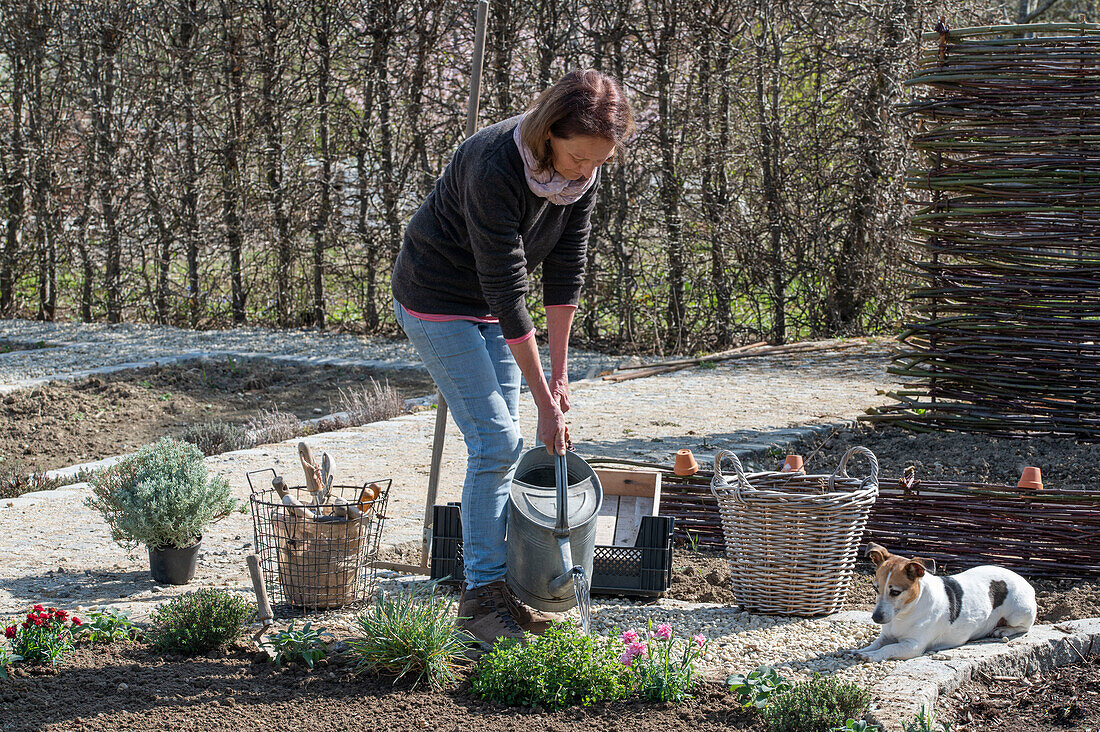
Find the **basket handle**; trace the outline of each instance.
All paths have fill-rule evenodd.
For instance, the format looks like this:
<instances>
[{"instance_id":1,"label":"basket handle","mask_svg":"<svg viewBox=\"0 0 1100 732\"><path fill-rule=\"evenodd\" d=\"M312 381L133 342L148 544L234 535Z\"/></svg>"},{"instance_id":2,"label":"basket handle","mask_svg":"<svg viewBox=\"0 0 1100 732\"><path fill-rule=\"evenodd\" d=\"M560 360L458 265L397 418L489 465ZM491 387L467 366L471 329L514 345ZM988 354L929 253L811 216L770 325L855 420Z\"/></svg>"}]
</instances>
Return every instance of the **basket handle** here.
<instances>
[{"instance_id":1,"label":"basket handle","mask_svg":"<svg viewBox=\"0 0 1100 732\"><path fill-rule=\"evenodd\" d=\"M829 490L832 491L834 486L834 479L837 477L850 477L847 472L847 464L851 456L857 453L866 457L870 465L870 473L869 477L863 479L862 485L872 484L878 486L879 470L879 466L877 458L870 449L862 446L854 446L846 450L841 459L835 471L829 477Z\"/></svg>"},{"instance_id":2,"label":"basket handle","mask_svg":"<svg viewBox=\"0 0 1100 732\"><path fill-rule=\"evenodd\" d=\"M273 478L277 475L276 471L271 468L257 470L246 472L246 478L250 488L251 493L255 494L260 492L265 489L255 487L257 486L253 484L252 476L267 472L271 473Z\"/></svg>"},{"instance_id":3,"label":"basket handle","mask_svg":"<svg viewBox=\"0 0 1100 732\"><path fill-rule=\"evenodd\" d=\"M713 476L710 485L710 489L715 498L718 499L717 486L726 486L727 482L721 471L721 463L724 458L730 458L733 462L735 471L742 487L752 488L748 480L741 462L736 453L729 450L722 450L717 453L714 459L714 467Z\"/></svg>"}]
</instances>

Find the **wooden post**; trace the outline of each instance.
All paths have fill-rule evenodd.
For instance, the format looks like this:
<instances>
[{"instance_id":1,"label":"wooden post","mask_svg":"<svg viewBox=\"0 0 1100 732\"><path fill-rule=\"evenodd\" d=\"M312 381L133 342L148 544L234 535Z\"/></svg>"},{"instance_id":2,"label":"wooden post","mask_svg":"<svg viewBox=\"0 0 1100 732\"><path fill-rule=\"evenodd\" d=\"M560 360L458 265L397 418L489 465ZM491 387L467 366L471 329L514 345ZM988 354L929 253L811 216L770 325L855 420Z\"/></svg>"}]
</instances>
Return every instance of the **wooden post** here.
<instances>
[{"instance_id":1,"label":"wooden post","mask_svg":"<svg viewBox=\"0 0 1100 732\"><path fill-rule=\"evenodd\" d=\"M443 447L446 432L447 404L442 394L437 392L437 409L424 518L421 564L421 569L428 569L432 535L433 509L437 498ZM477 10L475 43L471 76L471 87L468 105L465 137L471 136L476 130L478 114L488 9L488 0L479 0Z\"/></svg>"}]
</instances>

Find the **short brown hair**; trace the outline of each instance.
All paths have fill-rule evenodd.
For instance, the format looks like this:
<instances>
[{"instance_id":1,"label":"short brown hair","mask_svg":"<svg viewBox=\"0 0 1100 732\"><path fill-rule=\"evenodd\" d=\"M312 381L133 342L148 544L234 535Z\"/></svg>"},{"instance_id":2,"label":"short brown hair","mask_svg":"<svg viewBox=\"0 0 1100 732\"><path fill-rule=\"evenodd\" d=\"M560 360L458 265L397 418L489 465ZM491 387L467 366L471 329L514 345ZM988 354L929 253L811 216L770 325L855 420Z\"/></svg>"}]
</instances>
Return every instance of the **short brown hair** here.
<instances>
[{"instance_id":1,"label":"short brown hair","mask_svg":"<svg viewBox=\"0 0 1100 732\"><path fill-rule=\"evenodd\" d=\"M614 143L616 153L635 130L633 114L618 82L601 72L591 69L571 71L555 84L542 92L528 110L520 131L522 140L533 153L540 171L550 170L552 166L552 155L547 137L548 133L565 140L577 136L590 136L602 138Z\"/></svg>"}]
</instances>

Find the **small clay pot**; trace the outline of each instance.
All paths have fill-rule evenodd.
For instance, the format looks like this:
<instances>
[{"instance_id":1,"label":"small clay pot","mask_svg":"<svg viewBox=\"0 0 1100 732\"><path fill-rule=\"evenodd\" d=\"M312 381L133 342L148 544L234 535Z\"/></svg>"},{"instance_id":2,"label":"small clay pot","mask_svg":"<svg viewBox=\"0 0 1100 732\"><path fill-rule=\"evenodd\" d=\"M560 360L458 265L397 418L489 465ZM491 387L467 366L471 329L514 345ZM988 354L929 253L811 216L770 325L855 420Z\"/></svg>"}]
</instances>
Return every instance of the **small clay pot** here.
<instances>
[{"instance_id":1,"label":"small clay pot","mask_svg":"<svg viewBox=\"0 0 1100 732\"><path fill-rule=\"evenodd\" d=\"M780 469L780 472L784 472L805 474L804 461L802 456L797 454L786 455L785 460Z\"/></svg>"},{"instance_id":2,"label":"small clay pot","mask_svg":"<svg viewBox=\"0 0 1100 732\"><path fill-rule=\"evenodd\" d=\"M191 546L182 548L168 547L148 547L151 573L154 580L159 584L185 585L195 576L197 564L197 557L201 544L201 539Z\"/></svg>"},{"instance_id":3,"label":"small clay pot","mask_svg":"<svg viewBox=\"0 0 1100 732\"><path fill-rule=\"evenodd\" d=\"M1020 480L1017 485L1020 488L1036 490L1043 490L1043 485L1040 467L1024 467Z\"/></svg>"},{"instance_id":4,"label":"small clay pot","mask_svg":"<svg viewBox=\"0 0 1100 732\"><path fill-rule=\"evenodd\" d=\"M677 451L675 458L674 471L675 475L684 477L696 474L700 469L693 454L690 449L681 449Z\"/></svg>"}]
</instances>

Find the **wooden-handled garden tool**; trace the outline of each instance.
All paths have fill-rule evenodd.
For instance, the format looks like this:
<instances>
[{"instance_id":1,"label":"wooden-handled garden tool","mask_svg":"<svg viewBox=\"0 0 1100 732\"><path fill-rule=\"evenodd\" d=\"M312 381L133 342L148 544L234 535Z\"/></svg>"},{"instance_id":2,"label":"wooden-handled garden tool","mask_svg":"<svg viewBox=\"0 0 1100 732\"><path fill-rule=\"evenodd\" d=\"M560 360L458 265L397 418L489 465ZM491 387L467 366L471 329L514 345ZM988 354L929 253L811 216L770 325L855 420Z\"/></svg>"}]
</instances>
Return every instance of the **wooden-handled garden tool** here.
<instances>
[{"instance_id":1,"label":"wooden-handled garden tool","mask_svg":"<svg viewBox=\"0 0 1100 732\"><path fill-rule=\"evenodd\" d=\"M259 562L259 557L255 554L246 555L246 563L251 579L257 603L257 618L261 624L261 628L254 634L253 638L261 652L271 658L272 654L269 649L263 642L263 636L270 630L274 623L274 616L268 598L264 581Z\"/></svg>"}]
</instances>

